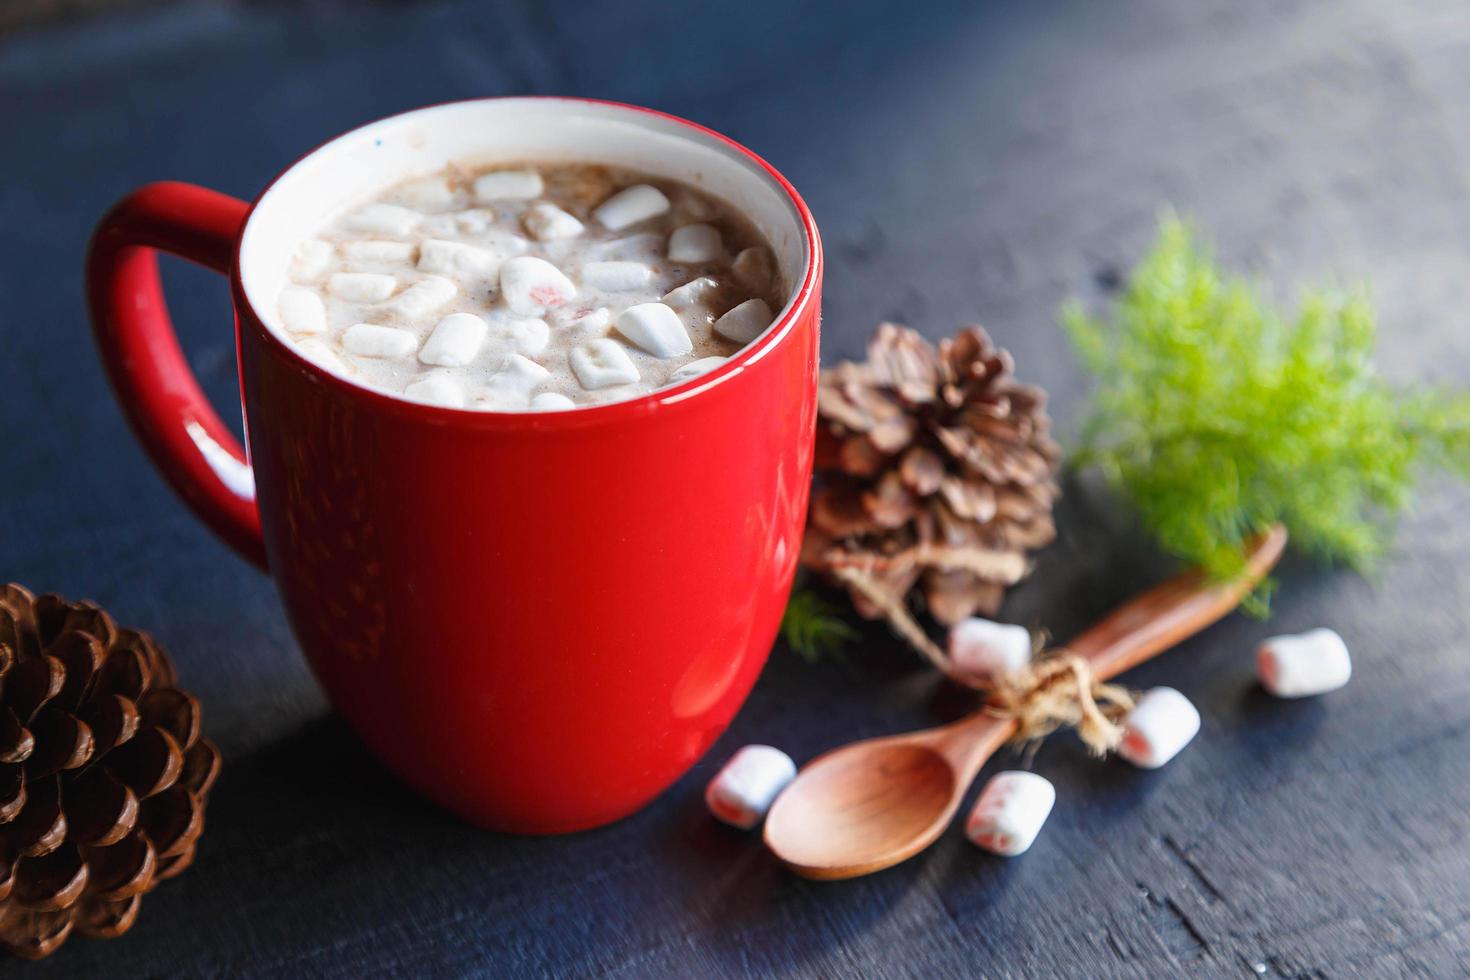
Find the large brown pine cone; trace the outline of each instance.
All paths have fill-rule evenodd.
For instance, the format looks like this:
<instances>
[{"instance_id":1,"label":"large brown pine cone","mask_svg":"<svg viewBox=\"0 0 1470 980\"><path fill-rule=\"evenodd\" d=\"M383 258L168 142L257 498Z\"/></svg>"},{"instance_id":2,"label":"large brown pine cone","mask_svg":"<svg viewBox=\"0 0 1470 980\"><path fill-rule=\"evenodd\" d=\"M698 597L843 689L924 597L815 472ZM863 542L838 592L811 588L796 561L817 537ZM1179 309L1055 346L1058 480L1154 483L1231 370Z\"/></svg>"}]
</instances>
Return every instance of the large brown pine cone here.
<instances>
[{"instance_id":1,"label":"large brown pine cone","mask_svg":"<svg viewBox=\"0 0 1470 980\"><path fill-rule=\"evenodd\" d=\"M1014 380L1012 360L976 325L935 347L913 330L885 322L872 337L866 363L844 363L821 374L816 484L803 556L809 566L828 572L846 585L863 615L894 617L912 588L921 589L931 614L947 625L979 612L995 613L1007 588L1029 572L1028 551L1049 543L1056 536L1050 510L1059 491L1053 477L1061 450L1051 438L1044 391Z\"/></svg>"},{"instance_id":2,"label":"large brown pine cone","mask_svg":"<svg viewBox=\"0 0 1470 980\"><path fill-rule=\"evenodd\" d=\"M135 920L142 895L189 865L202 829L206 795L219 769L219 752L201 735L198 700L177 688L174 667L146 634L117 628L107 613L90 603L69 603L52 594L38 598L14 583L0 589L0 835L5 857L0 863L0 944L19 956L38 959L57 949L74 928L87 935L112 938L126 931Z\"/></svg>"}]
</instances>

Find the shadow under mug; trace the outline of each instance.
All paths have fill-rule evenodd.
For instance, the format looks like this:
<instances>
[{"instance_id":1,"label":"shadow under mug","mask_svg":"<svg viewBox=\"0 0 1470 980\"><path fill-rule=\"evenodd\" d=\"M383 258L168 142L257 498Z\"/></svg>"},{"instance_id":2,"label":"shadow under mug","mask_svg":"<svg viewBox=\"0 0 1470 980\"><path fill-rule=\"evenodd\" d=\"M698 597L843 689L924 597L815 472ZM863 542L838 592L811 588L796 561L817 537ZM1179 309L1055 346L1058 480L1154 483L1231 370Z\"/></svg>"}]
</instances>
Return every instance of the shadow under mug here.
<instances>
[{"instance_id":1,"label":"shadow under mug","mask_svg":"<svg viewBox=\"0 0 1470 980\"><path fill-rule=\"evenodd\" d=\"M510 98L451 103L394 116L347 133L304 157L278 177L252 205L190 184L153 183L124 198L102 221L90 246L87 279L96 342L118 399L154 462L203 521L275 580L300 647L334 705L373 751L413 787L471 822L502 830L552 834L602 825L639 809L684 773L723 731L755 681L773 642L798 559L809 491L815 419L822 256L813 217L790 184L754 153L700 126L647 109L578 99ZM294 247L335 213L408 175L438 171L448 161L589 159L690 182L738 207L765 233L791 291L789 302L766 332L720 367L692 381L633 400L555 413L494 413L421 405L361 387L299 356L281 333L274 306ZM210 407L187 367L172 330L157 274L155 249L182 256L230 277L249 458Z\"/></svg>"}]
</instances>

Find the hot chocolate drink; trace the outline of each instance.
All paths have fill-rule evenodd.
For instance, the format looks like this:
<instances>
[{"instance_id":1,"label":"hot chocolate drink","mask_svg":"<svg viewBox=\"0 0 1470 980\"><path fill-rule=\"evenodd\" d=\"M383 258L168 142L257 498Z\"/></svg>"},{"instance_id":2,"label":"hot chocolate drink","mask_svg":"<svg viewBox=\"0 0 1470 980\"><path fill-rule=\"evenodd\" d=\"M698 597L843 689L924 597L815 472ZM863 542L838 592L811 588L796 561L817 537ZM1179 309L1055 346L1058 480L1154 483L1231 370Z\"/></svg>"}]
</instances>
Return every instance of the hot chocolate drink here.
<instances>
[{"instance_id":1,"label":"hot chocolate drink","mask_svg":"<svg viewBox=\"0 0 1470 980\"><path fill-rule=\"evenodd\" d=\"M474 169L452 166L439 173L405 180L366 203L340 214L298 248L277 305L278 323L302 355L365 386L435 405L496 411L548 411L622 400L689 380L713 368L764 331L785 302L786 291L768 246L751 222L724 202L678 181L593 164L541 163Z\"/></svg>"}]
</instances>

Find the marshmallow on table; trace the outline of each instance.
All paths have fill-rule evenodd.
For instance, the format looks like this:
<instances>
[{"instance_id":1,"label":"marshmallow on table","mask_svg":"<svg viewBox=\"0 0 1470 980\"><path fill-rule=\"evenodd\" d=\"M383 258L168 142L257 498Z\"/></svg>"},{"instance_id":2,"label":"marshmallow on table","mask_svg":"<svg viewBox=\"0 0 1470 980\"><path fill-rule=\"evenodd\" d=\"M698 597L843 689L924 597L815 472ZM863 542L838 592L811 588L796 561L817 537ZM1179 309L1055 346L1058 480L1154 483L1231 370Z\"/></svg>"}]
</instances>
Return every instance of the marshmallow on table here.
<instances>
[{"instance_id":1,"label":"marshmallow on table","mask_svg":"<svg viewBox=\"0 0 1470 980\"><path fill-rule=\"evenodd\" d=\"M714 331L736 343L746 344L753 340L770 325L773 319L769 306L762 299L750 299L738 305L721 316L714 324Z\"/></svg>"},{"instance_id":2,"label":"marshmallow on table","mask_svg":"<svg viewBox=\"0 0 1470 980\"><path fill-rule=\"evenodd\" d=\"M513 312L525 316L541 316L546 310L568 302L576 296L576 288L572 281L551 263L533 256L518 256L504 262L500 267L499 282L502 294L507 305Z\"/></svg>"},{"instance_id":3,"label":"marshmallow on table","mask_svg":"<svg viewBox=\"0 0 1470 980\"><path fill-rule=\"evenodd\" d=\"M769 253L764 247L755 246L742 250L732 263L731 270L737 282L746 289L755 292L761 292L769 288L773 274L772 260Z\"/></svg>"},{"instance_id":4,"label":"marshmallow on table","mask_svg":"<svg viewBox=\"0 0 1470 980\"><path fill-rule=\"evenodd\" d=\"M534 396L531 400L530 407L535 410L544 411L557 411L575 408L575 404L568 396L555 392L544 392Z\"/></svg>"},{"instance_id":5,"label":"marshmallow on table","mask_svg":"<svg viewBox=\"0 0 1470 980\"><path fill-rule=\"evenodd\" d=\"M710 277L699 277L671 290L662 297L663 302L677 309L685 308L703 303L719 289L718 281Z\"/></svg>"},{"instance_id":6,"label":"marshmallow on table","mask_svg":"<svg viewBox=\"0 0 1470 980\"><path fill-rule=\"evenodd\" d=\"M412 332L398 328L366 323L357 323L347 329L342 338L342 346L348 353L364 357L391 359L405 358L413 353L418 346L418 339Z\"/></svg>"},{"instance_id":7,"label":"marshmallow on table","mask_svg":"<svg viewBox=\"0 0 1470 980\"><path fill-rule=\"evenodd\" d=\"M669 209L670 203L665 195L655 187L647 184L638 184L626 188L614 194L592 211L593 217L606 228L616 231L663 213Z\"/></svg>"},{"instance_id":8,"label":"marshmallow on table","mask_svg":"<svg viewBox=\"0 0 1470 980\"><path fill-rule=\"evenodd\" d=\"M997 623L986 619L976 617L964 620L952 627L949 636L949 655L953 664L961 673L978 678L996 678L1020 669L1030 662L1033 651L1033 640L1028 630L1021 626Z\"/></svg>"},{"instance_id":9,"label":"marshmallow on table","mask_svg":"<svg viewBox=\"0 0 1470 980\"><path fill-rule=\"evenodd\" d=\"M1032 772L1020 771L1006 771L997 774L988 781L966 823L966 835L974 844L997 855L1016 856L1029 849L1054 806L1056 795L1054 787L1048 780Z\"/></svg>"},{"instance_id":10,"label":"marshmallow on table","mask_svg":"<svg viewBox=\"0 0 1470 980\"><path fill-rule=\"evenodd\" d=\"M392 303L392 307L404 316L415 319L430 314L450 301L458 292L458 286L451 280L438 276L429 276L406 288Z\"/></svg>"},{"instance_id":11,"label":"marshmallow on table","mask_svg":"<svg viewBox=\"0 0 1470 980\"><path fill-rule=\"evenodd\" d=\"M517 317L497 312L491 315L489 326L491 339L497 344L509 344L518 353L533 357L544 352L549 344L550 329L545 320L539 318Z\"/></svg>"},{"instance_id":12,"label":"marshmallow on table","mask_svg":"<svg viewBox=\"0 0 1470 980\"><path fill-rule=\"evenodd\" d=\"M500 259L495 254L482 248L460 242L437 239L429 239L420 244L417 268L423 271L444 275L493 276L499 271Z\"/></svg>"},{"instance_id":13,"label":"marshmallow on table","mask_svg":"<svg viewBox=\"0 0 1470 980\"><path fill-rule=\"evenodd\" d=\"M410 384L404 390L405 397L420 402L447 407L463 407L465 400L464 392L454 380L445 376L436 374L432 375Z\"/></svg>"},{"instance_id":14,"label":"marshmallow on table","mask_svg":"<svg viewBox=\"0 0 1470 980\"><path fill-rule=\"evenodd\" d=\"M405 235L414 230L425 217L421 213L401 206L383 203L375 203L366 206L348 215L344 220L344 226L352 231L399 236Z\"/></svg>"},{"instance_id":15,"label":"marshmallow on table","mask_svg":"<svg viewBox=\"0 0 1470 980\"><path fill-rule=\"evenodd\" d=\"M316 279L330 266L334 250L332 244L320 239L307 239L298 247L291 261L290 273L293 278L300 280Z\"/></svg>"},{"instance_id":16,"label":"marshmallow on table","mask_svg":"<svg viewBox=\"0 0 1470 980\"><path fill-rule=\"evenodd\" d=\"M584 263L581 269L581 279L584 285L593 289L613 292L633 290L646 285L652 277L652 269L644 263L629 261L601 261Z\"/></svg>"},{"instance_id":17,"label":"marshmallow on table","mask_svg":"<svg viewBox=\"0 0 1470 980\"><path fill-rule=\"evenodd\" d=\"M704 263L716 261L723 255L724 249L720 233L714 226L707 224L692 224L677 228L670 235L667 253L667 257L671 262L686 263Z\"/></svg>"},{"instance_id":18,"label":"marshmallow on table","mask_svg":"<svg viewBox=\"0 0 1470 980\"><path fill-rule=\"evenodd\" d=\"M522 222L528 232L539 241L549 241L570 238L581 235L584 230L584 224L574 216L555 205L545 202L540 202L527 209L522 218Z\"/></svg>"},{"instance_id":19,"label":"marshmallow on table","mask_svg":"<svg viewBox=\"0 0 1470 980\"><path fill-rule=\"evenodd\" d=\"M483 174L474 181L473 192L476 199L481 202L489 202L501 200L529 199L539 197L543 193L544 183L538 172L530 170L515 170L494 172Z\"/></svg>"},{"instance_id":20,"label":"marshmallow on table","mask_svg":"<svg viewBox=\"0 0 1470 980\"><path fill-rule=\"evenodd\" d=\"M568 358L571 367L583 389L594 390L611 386L634 383L640 379L639 372L622 346L610 338L598 338L570 351Z\"/></svg>"},{"instance_id":21,"label":"marshmallow on table","mask_svg":"<svg viewBox=\"0 0 1470 980\"><path fill-rule=\"evenodd\" d=\"M390 275L371 273L355 273L343 272L334 274L328 279L328 290L337 297L353 302L368 303L381 302L391 296L397 285L396 279Z\"/></svg>"},{"instance_id":22,"label":"marshmallow on table","mask_svg":"<svg viewBox=\"0 0 1470 980\"><path fill-rule=\"evenodd\" d=\"M319 295L311 290L298 287L283 289L278 302L278 311L286 329L295 333L306 334L318 334L324 331L326 327L325 307Z\"/></svg>"},{"instance_id":23,"label":"marshmallow on table","mask_svg":"<svg viewBox=\"0 0 1470 980\"><path fill-rule=\"evenodd\" d=\"M740 749L707 785L705 796L706 804L714 816L723 822L741 829L751 829L762 820L778 795L796 776L796 768L790 757L780 750L766 745L749 745Z\"/></svg>"},{"instance_id":24,"label":"marshmallow on table","mask_svg":"<svg viewBox=\"0 0 1470 980\"><path fill-rule=\"evenodd\" d=\"M1263 642L1257 652L1257 672L1262 685L1273 695L1283 698L1300 698L1329 692L1345 686L1351 675L1351 662L1348 649L1339 634L1328 628L1319 628L1297 635L1287 635L1272 637Z\"/></svg>"},{"instance_id":25,"label":"marshmallow on table","mask_svg":"<svg viewBox=\"0 0 1470 980\"><path fill-rule=\"evenodd\" d=\"M1200 730L1200 717L1198 711L1182 693L1169 687L1156 687L1145 693L1124 720L1124 734L1117 753L1131 763L1142 768L1155 769L1170 761Z\"/></svg>"},{"instance_id":26,"label":"marshmallow on table","mask_svg":"<svg viewBox=\"0 0 1470 980\"><path fill-rule=\"evenodd\" d=\"M398 263L410 261L415 246L408 242L385 240L362 240L344 243L341 247L342 254L350 261L362 263Z\"/></svg>"},{"instance_id":27,"label":"marshmallow on table","mask_svg":"<svg viewBox=\"0 0 1470 980\"><path fill-rule=\"evenodd\" d=\"M469 364L479 351L488 330L486 322L477 315L466 313L454 313L440 320L419 352L419 360L426 364L450 367L457 367Z\"/></svg>"},{"instance_id":28,"label":"marshmallow on table","mask_svg":"<svg viewBox=\"0 0 1470 980\"><path fill-rule=\"evenodd\" d=\"M669 377L668 384L675 384L684 382L707 373L726 361L726 357L707 357L692 361L674 370Z\"/></svg>"},{"instance_id":29,"label":"marshmallow on table","mask_svg":"<svg viewBox=\"0 0 1470 980\"><path fill-rule=\"evenodd\" d=\"M693 348L692 342L677 313L661 302L635 304L621 313L616 322L617 331L640 348L658 358L662 359L690 353Z\"/></svg>"}]
</instances>

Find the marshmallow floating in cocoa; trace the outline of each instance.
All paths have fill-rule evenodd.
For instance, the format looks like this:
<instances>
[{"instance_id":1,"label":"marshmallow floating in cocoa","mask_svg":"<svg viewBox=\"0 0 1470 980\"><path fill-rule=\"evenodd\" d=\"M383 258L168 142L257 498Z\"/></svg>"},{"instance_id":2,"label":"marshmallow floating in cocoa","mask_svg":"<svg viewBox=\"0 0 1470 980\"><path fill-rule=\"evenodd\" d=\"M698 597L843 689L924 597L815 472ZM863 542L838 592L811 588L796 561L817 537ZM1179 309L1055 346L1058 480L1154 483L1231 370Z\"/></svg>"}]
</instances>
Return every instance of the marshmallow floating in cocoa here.
<instances>
[{"instance_id":1,"label":"marshmallow floating in cocoa","mask_svg":"<svg viewBox=\"0 0 1470 980\"><path fill-rule=\"evenodd\" d=\"M638 184L626 188L614 194L592 211L593 217L606 228L616 231L663 213L669 209L670 203L663 193L650 184Z\"/></svg>"},{"instance_id":2,"label":"marshmallow floating in cocoa","mask_svg":"<svg viewBox=\"0 0 1470 980\"><path fill-rule=\"evenodd\" d=\"M1351 658L1345 643L1334 630L1319 628L1301 634L1276 636L1263 641L1257 652L1257 672L1262 685L1273 695L1283 698L1302 698L1329 692L1343 687L1351 677Z\"/></svg>"},{"instance_id":3,"label":"marshmallow floating in cocoa","mask_svg":"<svg viewBox=\"0 0 1470 980\"><path fill-rule=\"evenodd\" d=\"M1055 788L1048 780L1032 772L1020 771L1004 771L993 776L982 791L966 823L966 836L976 845L992 853L1003 856L1016 856L1026 851L1032 845L1053 808L1056 797Z\"/></svg>"},{"instance_id":4,"label":"marshmallow floating in cocoa","mask_svg":"<svg viewBox=\"0 0 1470 980\"><path fill-rule=\"evenodd\" d=\"M569 363L581 386L589 390L636 382L640 377L639 373L626 352L618 342L610 338L598 338L570 351L568 357Z\"/></svg>"},{"instance_id":5,"label":"marshmallow floating in cocoa","mask_svg":"<svg viewBox=\"0 0 1470 980\"><path fill-rule=\"evenodd\" d=\"M331 347L316 337L308 337L296 343L295 348L302 356L316 364L329 370L343 374L352 374L350 370Z\"/></svg>"},{"instance_id":6,"label":"marshmallow floating in cocoa","mask_svg":"<svg viewBox=\"0 0 1470 980\"><path fill-rule=\"evenodd\" d=\"M405 386L404 395L412 400L444 407L462 407L465 402L464 392L460 385L453 380L440 374L434 374Z\"/></svg>"},{"instance_id":7,"label":"marshmallow floating in cocoa","mask_svg":"<svg viewBox=\"0 0 1470 980\"><path fill-rule=\"evenodd\" d=\"M756 298L745 301L722 315L714 324L715 332L728 339L737 343L746 344L752 341L769 326L773 318L770 308L764 300Z\"/></svg>"},{"instance_id":8,"label":"marshmallow floating in cocoa","mask_svg":"<svg viewBox=\"0 0 1470 980\"><path fill-rule=\"evenodd\" d=\"M574 216L555 205L545 202L539 202L527 209L522 218L522 222L527 231L539 241L552 241L577 237L584 232L584 224Z\"/></svg>"},{"instance_id":9,"label":"marshmallow floating in cocoa","mask_svg":"<svg viewBox=\"0 0 1470 980\"><path fill-rule=\"evenodd\" d=\"M702 264L716 261L724 255L724 247L719 230L709 224L700 223L682 226L674 230L670 235L667 253L669 261L679 263Z\"/></svg>"},{"instance_id":10,"label":"marshmallow floating in cocoa","mask_svg":"<svg viewBox=\"0 0 1470 980\"><path fill-rule=\"evenodd\" d=\"M454 202L454 196L448 180L444 177L435 175L412 180L399 185L394 194L399 203L418 211L439 211L450 207Z\"/></svg>"},{"instance_id":11,"label":"marshmallow floating in cocoa","mask_svg":"<svg viewBox=\"0 0 1470 980\"><path fill-rule=\"evenodd\" d=\"M661 298L663 302L676 309L682 309L703 303L713 296L720 288L717 280L707 276L697 278L672 289Z\"/></svg>"},{"instance_id":12,"label":"marshmallow floating in cocoa","mask_svg":"<svg viewBox=\"0 0 1470 980\"><path fill-rule=\"evenodd\" d=\"M671 385L681 383L700 376L712 370L725 362L729 358L714 356L699 359L685 364L671 372L667 383Z\"/></svg>"},{"instance_id":13,"label":"marshmallow floating in cocoa","mask_svg":"<svg viewBox=\"0 0 1470 980\"><path fill-rule=\"evenodd\" d=\"M632 261L599 261L584 263L581 270L581 281L588 288L610 292L618 292L634 290L646 285L652 277L652 269L644 263Z\"/></svg>"},{"instance_id":14,"label":"marshmallow floating in cocoa","mask_svg":"<svg viewBox=\"0 0 1470 980\"><path fill-rule=\"evenodd\" d=\"M452 280L439 276L429 276L408 287L392 301L392 308L405 317L413 319L433 313L454 298L458 292L458 286Z\"/></svg>"},{"instance_id":15,"label":"marshmallow floating in cocoa","mask_svg":"<svg viewBox=\"0 0 1470 980\"><path fill-rule=\"evenodd\" d=\"M344 220L344 226L351 231L398 236L406 235L413 231L425 217L422 213L401 206L384 203L374 203L366 206L348 215Z\"/></svg>"},{"instance_id":16,"label":"marshmallow floating in cocoa","mask_svg":"<svg viewBox=\"0 0 1470 980\"><path fill-rule=\"evenodd\" d=\"M498 272L501 258L486 249L460 242L430 238L420 245L417 267L423 271L448 276L467 276L492 277Z\"/></svg>"},{"instance_id":17,"label":"marshmallow floating in cocoa","mask_svg":"<svg viewBox=\"0 0 1470 980\"><path fill-rule=\"evenodd\" d=\"M347 329L342 336L342 348L352 354L364 357L387 359L402 359L412 354L418 348L418 339L411 331L375 324L357 323Z\"/></svg>"},{"instance_id":18,"label":"marshmallow floating in cocoa","mask_svg":"<svg viewBox=\"0 0 1470 980\"><path fill-rule=\"evenodd\" d=\"M320 297L312 290L301 288L288 288L282 292L278 302L278 309L283 325L291 332L302 334L318 334L323 332L326 326L325 307Z\"/></svg>"},{"instance_id":19,"label":"marshmallow floating in cocoa","mask_svg":"<svg viewBox=\"0 0 1470 980\"><path fill-rule=\"evenodd\" d=\"M304 241L297 249L291 261L290 272L292 278L299 280L309 280L318 278L330 265L334 251L331 243L315 238Z\"/></svg>"},{"instance_id":20,"label":"marshmallow floating in cocoa","mask_svg":"<svg viewBox=\"0 0 1470 980\"><path fill-rule=\"evenodd\" d=\"M351 262L361 264L405 263L411 260L415 246L409 242L374 239L343 243L340 247L343 256Z\"/></svg>"},{"instance_id":21,"label":"marshmallow floating in cocoa","mask_svg":"<svg viewBox=\"0 0 1470 980\"><path fill-rule=\"evenodd\" d=\"M516 317L498 311L490 314L489 324L491 341L497 345L509 344L516 352L529 357L534 357L544 352L549 344L550 329L545 320L537 317Z\"/></svg>"},{"instance_id":22,"label":"marshmallow floating in cocoa","mask_svg":"<svg viewBox=\"0 0 1470 980\"><path fill-rule=\"evenodd\" d=\"M499 371L490 378L485 388L490 391L501 391L518 392L525 395L525 400L529 401L531 390L547 378L550 372L543 366L520 354L511 354L504 361Z\"/></svg>"},{"instance_id":23,"label":"marshmallow floating in cocoa","mask_svg":"<svg viewBox=\"0 0 1470 980\"><path fill-rule=\"evenodd\" d=\"M762 292L769 288L774 272L772 259L767 249L759 246L752 246L741 251L732 263L731 270L738 284L752 292Z\"/></svg>"},{"instance_id":24,"label":"marshmallow floating in cocoa","mask_svg":"<svg viewBox=\"0 0 1470 980\"><path fill-rule=\"evenodd\" d=\"M548 310L568 302L576 296L576 286L557 267L543 259L532 256L518 256L504 262L500 267L499 281L503 298L511 311L524 316L541 316Z\"/></svg>"},{"instance_id":25,"label":"marshmallow floating in cocoa","mask_svg":"<svg viewBox=\"0 0 1470 980\"><path fill-rule=\"evenodd\" d=\"M606 307L577 311L562 324L588 336L599 336L605 334L611 322L611 310Z\"/></svg>"},{"instance_id":26,"label":"marshmallow floating in cocoa","mask_svg":"<svg viewBox=\"0 0 1470 980\"><path fill-rule=\"evenodd\" d=\"M396 279L391 275L368 273L343 272L334 274L328 279L328 289L334 296L351 302L364 303L382 302L392 295L397 285Z\"/></svg>"},{"instance_id":27,"label":"marshmallow floating in cocoa","mask_svg":"<svg viewBox=\"0 0 1470 980\"><path fill-rule=\"evenodd\" d=\"M617 331L647 353L662 359L690 353L693 348L692 342L682 322L671 307L655 302L634 305L623 311L616 320Z\"/></svg>"},{"instance_id":28,"label":"marshmallow floating in cocoa","mask_svg":"<svg viewBox=\"0 0 1470 980\"><path fill-rule=\"evenodd\" d=\"M723 822L741 829L751 829L762 820L778 795L795 776L796 768L790 757L780 750L768 745L747 745L739 750L708 784L705 795L706 804L713 815Z\"/></svg>"},{"instance_id":29,"label":"marshmallow floating in cocoa","mask_svg":"<svg viewBox=\"0 0 1470 980\"><path fill-rule=\"evenodd\" d=\"M539 173L533 170L507 170L483 174L473 182L473 192L477 201L485 203L503 200L520 200L536 198L542 195L544 188L544 183Z\"/></svg>"},{"instance_id":30,"label":"marshmallow floating in cocoa","mask_svg":"<svg viewBox=\"0 0 1470 980\"><path fill-rule=\"evenodd\" d=\"M531 399L530 406L533 410L544 411L557 411L575 408L575 404L568 396L555 392L543 392L536 395Z\"/></svg>"},{"instance_id":31,"label":"marshmallow floating in cocoa","mask_svg":"<svg viewBox=\"0 0 1470 980\"><path fill-rule=\"evenodd\" d=\"M450 367L464 366L472 361L480 349L488 330L486 322L477 315L466 313L454 313L440 320L419 352L419 360L425 364Z\"/></svg>"}]
</instances>

